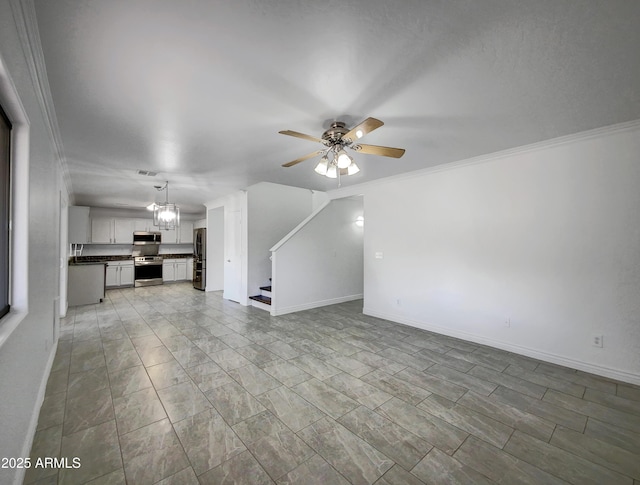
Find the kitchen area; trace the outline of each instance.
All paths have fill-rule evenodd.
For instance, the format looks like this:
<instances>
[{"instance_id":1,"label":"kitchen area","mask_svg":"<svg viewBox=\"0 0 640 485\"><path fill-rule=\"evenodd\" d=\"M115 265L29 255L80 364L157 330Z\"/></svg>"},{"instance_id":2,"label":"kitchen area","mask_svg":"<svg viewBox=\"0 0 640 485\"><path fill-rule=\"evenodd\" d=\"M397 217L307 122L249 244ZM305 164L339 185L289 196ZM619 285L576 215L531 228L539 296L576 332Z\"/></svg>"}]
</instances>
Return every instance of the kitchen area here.
<instances>
[{"instance_id":1,"label":"kitchen area","mask_svg":"<svg viewBox=\"0 0 640 485\"><path fill-rule=\"evenodd\" d=\"M123 211L119 212L81 206L70 206L68 213L68 239L69 247L68 270L68 306L98 303L104 299L106 289L151 286L191 281L195 290L204 290L206 283L205 273L206 265L206 219L183 220L172 230L158 230L151 219L143 214Z\"/></svg>"}]
</instances>

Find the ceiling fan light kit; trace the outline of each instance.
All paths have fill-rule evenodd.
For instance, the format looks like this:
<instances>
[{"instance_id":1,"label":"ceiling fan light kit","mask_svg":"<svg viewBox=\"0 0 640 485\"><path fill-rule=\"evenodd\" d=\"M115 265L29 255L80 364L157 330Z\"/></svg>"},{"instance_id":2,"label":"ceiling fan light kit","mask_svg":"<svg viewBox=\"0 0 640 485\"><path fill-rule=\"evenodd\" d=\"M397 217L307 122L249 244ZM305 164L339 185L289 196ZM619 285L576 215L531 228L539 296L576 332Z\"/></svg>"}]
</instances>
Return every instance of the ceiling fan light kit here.
<instances>
[{"instance_id":1,"label":"ceiling fan light kit","mask_svg":"<svg viewBox=\"0 0 640 485\"><path fill-rule=\"evenodd\" d=\"M404 149L380 146L356 144L355 140L360 138L383 125L383 122L374 118L368 118L351 129L347 129L345 123L340 121L333 122L320 138L289 130L282 131L278 133L320 143L328 147L323 150L316 151L284 164L283 167L291 167L301 162L319 155L323 155L320 161L315 167L315 172L329 178L338 178L342 175L353 175L360 171L352 157L348 155L345 149L349 149L366 154L371 154L395 158L400 158L405 153ZM330 161L329 154L332 157Z\"/></svg>"}]
</instances>

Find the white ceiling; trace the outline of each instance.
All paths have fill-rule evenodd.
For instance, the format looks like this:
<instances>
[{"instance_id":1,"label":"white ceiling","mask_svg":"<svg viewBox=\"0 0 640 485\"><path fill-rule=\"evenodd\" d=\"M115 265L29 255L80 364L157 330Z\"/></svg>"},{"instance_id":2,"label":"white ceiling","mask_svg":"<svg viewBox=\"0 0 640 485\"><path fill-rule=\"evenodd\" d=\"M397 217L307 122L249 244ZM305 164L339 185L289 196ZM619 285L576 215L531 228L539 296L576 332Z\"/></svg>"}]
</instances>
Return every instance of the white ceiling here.
<instances>
[{"instance_id":1,"label":"white ceiling","mask_svg":"<svg viewBox=\"0 0 640 485\"><path fill-rule=\"evenodd\" d=\"M304 0L34 0L39 32L62 144L77 204L104 207L141 207L165 197L152 186L169 179L171 199L185 212L203 211L202 204L262 180L323 191L336 188L336 181L315 175L313 159L285 169L280 165L322 147L318 144L277 134L287 128L319 137L333 119L353 125L372 115L386 124L363 139L364 143L406 148L406 155L399 160L369 155L355 155L362 172L342 180L345 186L577 132L640 118L640 2L633 0L353 0L312 2ZM135 174L138 169L160 172L154 179Z\"/></svg>"}]
</instances>

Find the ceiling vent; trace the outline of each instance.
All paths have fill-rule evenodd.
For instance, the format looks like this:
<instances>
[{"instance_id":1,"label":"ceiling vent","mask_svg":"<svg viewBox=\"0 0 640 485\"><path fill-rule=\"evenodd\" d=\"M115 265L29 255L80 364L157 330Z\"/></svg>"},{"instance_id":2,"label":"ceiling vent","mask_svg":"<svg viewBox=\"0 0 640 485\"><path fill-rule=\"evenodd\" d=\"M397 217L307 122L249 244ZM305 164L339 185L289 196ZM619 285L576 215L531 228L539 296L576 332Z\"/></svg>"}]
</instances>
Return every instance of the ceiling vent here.
<instances>
[{"instance_id":1,"label":"ceiling vent","mask_svg":"<svg viewBox=\"0 0 640 485\"><path fill-rule=\"evenodd\" d=\"M137 173L139 175L145 176L154 177L157 175L157 172L148 171L144 170L138 170Z\"/></svg>"}]
</instances>

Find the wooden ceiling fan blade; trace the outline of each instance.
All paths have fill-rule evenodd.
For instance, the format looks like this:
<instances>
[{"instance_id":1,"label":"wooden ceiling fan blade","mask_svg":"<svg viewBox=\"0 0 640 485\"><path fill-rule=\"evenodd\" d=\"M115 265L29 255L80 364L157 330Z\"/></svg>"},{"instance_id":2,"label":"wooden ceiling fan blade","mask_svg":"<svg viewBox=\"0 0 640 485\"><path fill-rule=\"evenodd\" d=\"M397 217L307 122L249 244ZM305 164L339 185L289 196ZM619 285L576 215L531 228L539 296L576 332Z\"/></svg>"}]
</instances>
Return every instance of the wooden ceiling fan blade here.
<instances>
[{"instance_id":1,"label":"wooden ceiling fan blade","mask_svg":"<svg viewBox=\"0 0 640 485\"><path fill-rule=\"evenodd\" d=\"M355 141L363 136L380 127L384 125L384 123L377 119L369 117L365 120L353 128L348 132L342 136L342 139L353 141Z\"/></svg>"},{"instance_id":2,"label":"wooden ceiling fan blade","mask_svg":"<svg viewBox=\"0 0 640 485\"><path fill-rule=\"evenodd\" d=\"M324 141L322 139L298 132L290 130L279 131L279 133L282 134L312 141L322 143L324 144Z\"/></svg>"},{"instance_id":3,"label":"wooden ceiling fan blade","mask_svg":"<svg viewBox=\"0 0 640 485\"><path fill-rule=\"evenodd\" d=\"M350 147L354 150L360 153L377 155L395 158L401 158L406 151L403 149L390 147L370 145L359 145L361 144Z\"/></svg>"},{"instance_id":4,"label":"wooden ceiling fan blade","mask_svg":"<svg viewBox=\"0 0 640 485\"><path fill-rule=\"evenodd\" d=\"M286 163L281 166L286 167L290 167L295 165L301 162L319 155L325 153L324 151L320 150L319 151L315 151L290 162Z\"/></svg>"}]
</instances>

